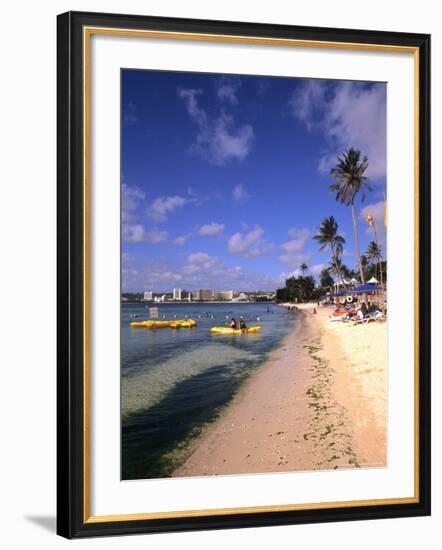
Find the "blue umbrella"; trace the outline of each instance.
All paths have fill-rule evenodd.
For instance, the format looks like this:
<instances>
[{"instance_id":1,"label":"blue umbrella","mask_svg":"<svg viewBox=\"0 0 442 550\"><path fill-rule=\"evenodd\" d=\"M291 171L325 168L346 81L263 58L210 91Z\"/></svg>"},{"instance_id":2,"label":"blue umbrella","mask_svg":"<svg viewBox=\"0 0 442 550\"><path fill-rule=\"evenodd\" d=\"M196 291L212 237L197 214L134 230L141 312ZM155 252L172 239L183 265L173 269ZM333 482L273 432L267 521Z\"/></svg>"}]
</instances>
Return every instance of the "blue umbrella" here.
<instances>
[{"instance_id":1,"label":"blue umbrella","mask_svg":"<svg viewBox=\"0 0 442 550\"><path fill-rule=\"evenodd\" d=\"M351 292L357 294L365 293L378 292L382 292L383 288L374 284L365 284L357 287Z\"/></svg>"}]
</instances>

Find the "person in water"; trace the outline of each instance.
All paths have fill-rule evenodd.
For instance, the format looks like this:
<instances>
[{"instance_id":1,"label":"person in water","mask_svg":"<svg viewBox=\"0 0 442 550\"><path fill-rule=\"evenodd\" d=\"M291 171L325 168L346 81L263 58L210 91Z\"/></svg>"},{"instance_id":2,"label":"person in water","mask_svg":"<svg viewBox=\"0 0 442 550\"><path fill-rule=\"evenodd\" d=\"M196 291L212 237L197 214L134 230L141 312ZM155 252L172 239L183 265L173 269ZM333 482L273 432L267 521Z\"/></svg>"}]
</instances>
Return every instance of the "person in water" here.
<instances>
[{"instance_id":1,"label":"person in water","mask_svg":"<svg viewBox=\"0 0 442 550\"><path fill-rule=\"evenodd\" d=\"M240 329L243 331L247 330L247 327L245 322L243 318L241 318L240 321Z\"/></svg>"},{"instance_id":2,"label":"person in water","mask_svg":"<svg viewBox=\"0 0 442 550\"><path fill-rule=\"evenodd\" d=\"M235 319L233 318L232 318L229 325L231 329L237 329L237 323Z\"/></svg>"}]
</instances>

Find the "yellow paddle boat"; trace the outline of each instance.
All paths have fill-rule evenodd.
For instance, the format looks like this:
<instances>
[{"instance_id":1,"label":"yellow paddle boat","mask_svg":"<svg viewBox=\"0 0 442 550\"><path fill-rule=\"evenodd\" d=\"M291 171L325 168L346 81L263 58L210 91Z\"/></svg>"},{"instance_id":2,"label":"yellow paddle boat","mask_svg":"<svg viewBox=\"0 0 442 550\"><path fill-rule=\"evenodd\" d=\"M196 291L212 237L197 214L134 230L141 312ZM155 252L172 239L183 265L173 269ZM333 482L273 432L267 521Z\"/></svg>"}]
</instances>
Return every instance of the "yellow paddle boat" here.
<instances>
[{"instance_id":1,"label":"yellow paddle boat","mask_svg":"<svg viewBox=\"0 0 442 550\"><path fill-rule=\"evenodd\" d=\"M191 328L196 326L196 321L192 319L185 319L181 320L156 320L134 321L129 324L133 328L144 328L148 329L167 328Z\"/></svg>"},{"instance_id":2,"label":"yellow paddle boat","mask_svg":"<svg viewBox=\"0 0 442 550\"><path fill-rule=\"evenodd\" d=\"M213 327L211 328L211 332L215 333L224 334L238 334L255 333L260 331L261 330L261 326L252 326L243 330L241 329L234 329L227 327Z\"/></svg>"}]
</instances>

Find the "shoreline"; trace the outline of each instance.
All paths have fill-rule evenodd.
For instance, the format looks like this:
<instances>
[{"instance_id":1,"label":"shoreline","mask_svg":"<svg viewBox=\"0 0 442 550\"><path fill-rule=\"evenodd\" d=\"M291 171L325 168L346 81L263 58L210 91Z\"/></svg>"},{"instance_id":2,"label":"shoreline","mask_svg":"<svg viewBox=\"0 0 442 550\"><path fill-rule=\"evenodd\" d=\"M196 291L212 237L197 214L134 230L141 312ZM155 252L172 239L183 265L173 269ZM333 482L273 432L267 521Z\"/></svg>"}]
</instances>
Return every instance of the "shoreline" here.
<instances>
[{"instance_id":1,"label":"shoreline","mask_svg":"<svg viewBox=\"0 0 442 550\"><path fill-rule=\"evenodd\" d=\"M318 315L312 315L314 304L298 304L299 318L292 330L270 354L266 361L246 382L220 416L197 440L185 462L172 473L172 477L296 471L361 467L384 467L386 463L386 325L374 324L355 327L328 322L329 309L318 307Z\"/></svg>"},{"instance_id":2,"label":"shoreline","mask_svg":"<svg viewBox=\"0 0 442 550\"><path fill-rule=\"evenodd\" d=\"M275 301L257 300L232 301L230 300L214 300L202 301L195 300L190 302L185 300L183 301L173 301L173 300L161 302L153 302L137 301L121 300L121 304L122 303L130 305L136 304L157 306L162 305L192 305L223 304L227 305L228 304L233 305L256 304L271 305L276 306L278 305Z\"/></svg>"}]
</instances>

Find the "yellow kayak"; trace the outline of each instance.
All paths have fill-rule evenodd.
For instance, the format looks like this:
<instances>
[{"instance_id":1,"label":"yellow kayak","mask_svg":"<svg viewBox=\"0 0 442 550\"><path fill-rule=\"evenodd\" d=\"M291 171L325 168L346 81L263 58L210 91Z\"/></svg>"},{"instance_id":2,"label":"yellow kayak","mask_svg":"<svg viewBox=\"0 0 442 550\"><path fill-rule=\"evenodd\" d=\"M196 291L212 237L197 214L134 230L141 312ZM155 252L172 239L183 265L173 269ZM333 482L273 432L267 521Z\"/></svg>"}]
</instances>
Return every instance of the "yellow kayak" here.
<instances>
[{"instance_id":1,"label":"yellow kayak","mask_svg":"<svg viewBox=\"0 0 442 550\"><path fill-rule=\"evenodd\" d=\"M158 321L144 320L146 321L132 322L130 324L131 327L140 328L165 328L170 326L170 321Z\"/></svg>"},{"instance_id":2,"label":"yellow kayak","mask_svg":"<svg viewBox=\"0 0 442 550\"><path fill-rule=\"evenodd\" d=\"M131 322L130 326L134 328L145 328L149 329L164 328L179 328L183 327L186 328L190 328L196 326L196 321L192 319L185 319L181 320L148 320L136 322Z\"/></svg>"},{"instance_id":3,"label":"yellow kayak","mask_svg":"<svg viewBox=\"0 0 442 550\"><path fill-rule=\"evenodd\" d=\"M234 329L227 327L213 327L212 326L211 331L215 333L226 334L236 334L253 333L257 332L261 330L261 326L252 326L244 330L238 329Z\"/></svg>"},{"instance_id":4,"label":"yellow kayak","mask_svg":"<svg viewBox=\"0 0 442 550\"><path fill-rule=\"evenodd\" d=\"M170 323L170 327L173 328L192 328L196 326L196 321L192 320L179 320L177 321L173 321Z\"/></svg>"}]
</instances>

